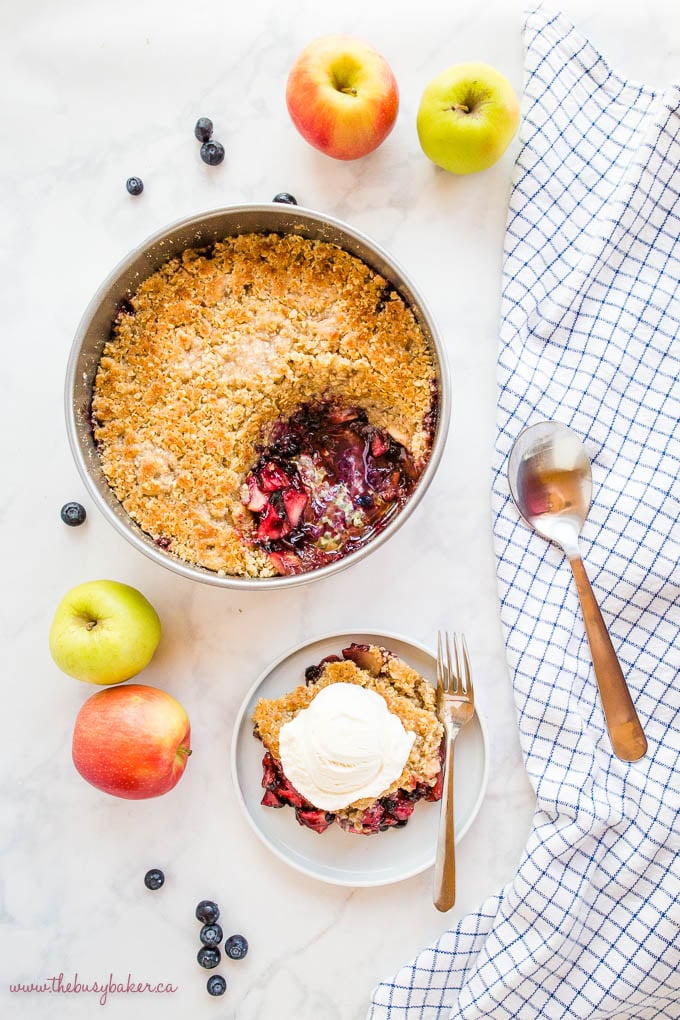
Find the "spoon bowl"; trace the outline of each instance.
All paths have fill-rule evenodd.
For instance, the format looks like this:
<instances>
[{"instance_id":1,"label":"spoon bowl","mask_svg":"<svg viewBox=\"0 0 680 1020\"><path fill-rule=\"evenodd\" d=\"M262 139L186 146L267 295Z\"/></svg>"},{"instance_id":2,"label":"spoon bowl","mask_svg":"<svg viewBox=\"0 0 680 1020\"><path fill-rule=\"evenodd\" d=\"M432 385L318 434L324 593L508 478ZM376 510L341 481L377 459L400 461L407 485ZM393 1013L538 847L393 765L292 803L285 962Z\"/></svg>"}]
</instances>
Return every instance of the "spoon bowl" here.
<instances>
[{"instance_id":1,"label":"spoon bowl","mask_svg":"<svg viewBox=\"0 0 680 1020\"><path fill-rule=\"evenodd\" d=\"M592 496L592 474L590 461L581 440L571 429L557 422L542 422L525 429L517 439L511 452L508 468L508 478L512 497L521 515L539 534L560 546L568 553L568 549L577 550L578 538L589 512Z\"/></svg>"},{"instance_id":2,"label":"spoon bowl","mask_svg":"<svg viewBox=\"0 0 680 1020\"><path fill-rule=\"evenodd\" d=\"M566 555L574 575L606 722L614 752L622 760L633 762L645 755L647 743L620 665L586 573L579 548L579 537L591 505L592 493L592 471L587 452L579 436L560 422L545 421L529 426L519 435L511 451L508 463L508 480L511 494L520 514L537 533L561 547Z\"/></svg>"}]
</instances>

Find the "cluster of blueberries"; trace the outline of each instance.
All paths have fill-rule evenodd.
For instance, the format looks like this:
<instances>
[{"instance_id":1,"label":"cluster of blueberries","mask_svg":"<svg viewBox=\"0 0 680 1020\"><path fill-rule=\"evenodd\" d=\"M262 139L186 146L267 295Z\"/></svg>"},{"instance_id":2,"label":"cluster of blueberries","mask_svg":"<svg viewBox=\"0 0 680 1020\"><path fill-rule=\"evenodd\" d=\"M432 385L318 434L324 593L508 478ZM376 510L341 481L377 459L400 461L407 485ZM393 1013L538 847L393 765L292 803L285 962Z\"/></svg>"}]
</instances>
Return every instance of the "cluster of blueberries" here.
<instances>
[{"instance_id":1,"label":"cluster of blueberries","mask_svg":"<svg viewBox=\"0 0 680 1020\"><path fill-rule=\"evenodd\" d=\"M224 145L212 138L214 127L212 119L205 117L200 117L197 121L194 128L194 135L201 143L200 154L202 161L211 166L217 166L223 162L225 155ZM130 176L126 182L126 188L129 194L136 196L141 195L144 189L144 184L141 178L137 176ZM288 204L297 205L296 199L290 193L282 192L275 196L273 201Z\"/></svg>"},{"instance_id":2,"label":"cluster of blueberries","mask_svg":"<svg viewBox=\"0 0 680 1020\"><path fill-rule=\"evenodd\" d=\"M222 956L219 946L223 937L223 930L218 922L220 915L219 906L212 900L202 900L197 905L195 915L202 925L199 935L202 944L197 955L197 961L201 967L211 970L220 964ZM246 938L238 933L227 938L224 942L224 953L232 960L244 959L248 951L248 943ZM144 883L149 890L157 890L164 884L165 878L164 873L159 869L151 869L145 874ZM220 996L225 993L227 985L225 978L221 975L211 975L207 982L207 989L210 995Z\"/></svg>"},{"instance_id":3,"label":"cluster of blueberries","mask_svg":"<svg viewBox=\"0 0 680 1020\"><path fill-rule=\"evenodd\" d=\"M200 117L197 121L194 130L195 137L201 142L200 155L202 160L207 164L211 166L215 166L220 164L224 161L225 151L224 146L219 142L212 138L213 132L213 123L210 118L204 117Z\"/></svg>"},{"instance_id":4,"label":"cluster of blueberries","mask_svg":"<svg viewBox=\"0 0 680 1020\"><path fill-rule=\"evenodd\" d=\"M206 117L200 117L197 121L194 128L194 135L201 143L200 154L202 161L211 166L217 166L223 162L225 155L225 147L218 141L214 140L212 136L214 127L211 119ZM141 195L144 189L144 184L141 178L137 176L127 178L126 185L127 192L134 196Z\"/></svg>"},{"instance_id":5,"label":"cluster of blueberries","mask_svg":"<svg viewBox=\"0 0 680 1020\"><path fill-rule=\"evenodd\" d=\"M220 914L219 907L215 902L208 900L203 900L196 907L196 918L203 923L199 935L202 945L197 954L197 960L199 965L207 969L212 969L220 964L221 958L219 946L223 936L222 928L218 922ZM241 960L248 952L248 942L244 936L235 934L224 940L224 952L230 959ZM226 980L220 975L212 975L207 982L207 989L210 994L216 996L224 994L226 987Z\"/></svg>"}]
</instances>

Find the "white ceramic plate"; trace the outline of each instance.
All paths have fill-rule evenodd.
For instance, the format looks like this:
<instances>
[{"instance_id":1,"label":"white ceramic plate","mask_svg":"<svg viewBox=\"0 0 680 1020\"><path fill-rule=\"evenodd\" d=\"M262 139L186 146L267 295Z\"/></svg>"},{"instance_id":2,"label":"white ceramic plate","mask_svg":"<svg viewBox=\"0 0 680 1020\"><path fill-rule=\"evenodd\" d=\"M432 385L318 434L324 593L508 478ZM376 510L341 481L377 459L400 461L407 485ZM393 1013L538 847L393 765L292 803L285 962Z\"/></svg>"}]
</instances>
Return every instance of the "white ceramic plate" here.
<instances>
[{"instance_id":1,"label":"white ceramic plate","mask_svg":"<svg viewBox=\"0 0 680 1020\"><path fill-rule=\"evenodd\" d=\"M232 747L232 768L236 791L247 819L260 839L281 859L304 874L331 884L355 887L383 885L403 880L423 871L434 864L439 808L439 803L419 801L406 827L366 836L347 833L334 824L321 835L298 824L292 808L272 809L261 805L263 744L253 736L252 713L259 697L277 698L303 682L306 667L316 664L327 655L336 654L353 642L381 645L393 651L434 683L436 663L435 656L424 647L397 635L386 633L337 633L325 636L285 653L261 675L245 698L237 716ZM454 766L456 842L461 839L470 826L480 806L486 787L488 768L488 750L485 726L478 712L456 738Z\"/></svg>"}]
</instances>

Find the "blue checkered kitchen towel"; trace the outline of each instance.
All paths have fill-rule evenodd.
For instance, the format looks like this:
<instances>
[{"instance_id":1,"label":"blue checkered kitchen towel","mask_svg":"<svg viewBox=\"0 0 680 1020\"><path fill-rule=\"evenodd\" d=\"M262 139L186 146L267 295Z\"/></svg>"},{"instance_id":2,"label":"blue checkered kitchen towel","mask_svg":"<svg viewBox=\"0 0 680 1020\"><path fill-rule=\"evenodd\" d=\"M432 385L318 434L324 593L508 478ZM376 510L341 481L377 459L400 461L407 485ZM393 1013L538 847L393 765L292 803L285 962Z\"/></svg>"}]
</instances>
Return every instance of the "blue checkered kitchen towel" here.
<instances>
[{"instance_id":1,"label":"blue checkered kitchen towel","mask_svg":"<svg viewBox=\"0 0 680 1020\"><path fill-rule=\"evenodd\" d=\"M376 989L369 1020L454 1020L561 1018L625 1020L680 1019L680 87L654 90L622 81L564 17L537 10L527 16L523 126L506 233L499 368L498 432L494 463L493 500L501 612L526 767L538 799L533 828L515 880ZM506 463L513 440L526 424L552 418L568 424L583 438L593 462L593 507L583 534L584 559L650 744L647 758L627 765L612 756L574 585L566 558L520 521L507 492Z\"/></svg>"}]
</instances>

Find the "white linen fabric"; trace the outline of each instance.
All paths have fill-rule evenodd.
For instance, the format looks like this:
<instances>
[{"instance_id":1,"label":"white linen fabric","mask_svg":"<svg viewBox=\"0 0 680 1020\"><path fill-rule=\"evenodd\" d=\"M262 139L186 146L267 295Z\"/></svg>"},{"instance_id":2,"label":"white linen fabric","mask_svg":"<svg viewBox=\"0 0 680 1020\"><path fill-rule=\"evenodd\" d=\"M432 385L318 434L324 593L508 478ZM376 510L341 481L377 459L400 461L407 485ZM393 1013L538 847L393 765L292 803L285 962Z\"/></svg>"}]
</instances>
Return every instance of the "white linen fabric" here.
<instances>
[{"instance_id":1,"label":"white linen fabric","mask_svg":"<svg viewBox=\"0 0 680 1020\"><path fill-rule=\"evenodd\" d=\"M547 1018L643 1020L680 1018L680 341L680 87L654 90L621 80L563 16L539 9L527 15L523 122L506 232L498 381L498 415L492 494L502 623L513 682L522 750L538 802L530 838L514 880L375 990L369 1020L495 1020ZM521 522L509 496L505 466L514 439L527 424L544 419L560 420L581 435L593 462L593 506L581 540L584 559L650 745L646 758L632 765L612 755L571 572L564 556Z\"/></svg>"}]
</instances>

